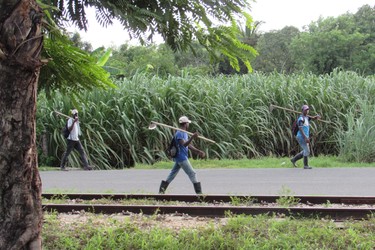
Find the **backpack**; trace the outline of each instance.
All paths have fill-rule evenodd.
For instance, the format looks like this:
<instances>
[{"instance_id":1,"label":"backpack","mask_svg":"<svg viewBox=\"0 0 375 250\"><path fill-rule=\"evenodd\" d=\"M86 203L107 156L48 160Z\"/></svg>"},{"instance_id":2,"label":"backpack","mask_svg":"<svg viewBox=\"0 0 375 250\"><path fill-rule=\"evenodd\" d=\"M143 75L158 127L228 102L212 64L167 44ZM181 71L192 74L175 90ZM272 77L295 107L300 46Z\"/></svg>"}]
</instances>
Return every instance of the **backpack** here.
<instances>
[{"instance_id":1,"label":"backpack","mask_svg":"<svg viewBox=\"0 0 375 250\"><path fill-rule=\"evenodd\" d=\"M70 134L70 132L68 128L68 120L63 128L62 127L61 133L63 134L64 138L68 138Z\"/></svg>"},{"instance_id":2,"label":"backpack","mask_svg":"<svg viewBox=\"0 0 375 250\"><path fill-rule=\"evenodd\" d=\"M295 120L294 121L292 125L292 135L296 136L299 130L298 121L298 120L300 116ZM303 122L305 121L303 120L302 120Z\"/></svg>"},{"instance_id":3,"label":"backpack","mask_svg":"<svg viewBox=\"0 0 375 250\"><path fill-rule=\"evenodd\" d=\"M166 150L166 155L171 158L175 158L179 152L179 148L177 140L174 135L171 140L167 149Z\"/></svg>"}]
</instances>

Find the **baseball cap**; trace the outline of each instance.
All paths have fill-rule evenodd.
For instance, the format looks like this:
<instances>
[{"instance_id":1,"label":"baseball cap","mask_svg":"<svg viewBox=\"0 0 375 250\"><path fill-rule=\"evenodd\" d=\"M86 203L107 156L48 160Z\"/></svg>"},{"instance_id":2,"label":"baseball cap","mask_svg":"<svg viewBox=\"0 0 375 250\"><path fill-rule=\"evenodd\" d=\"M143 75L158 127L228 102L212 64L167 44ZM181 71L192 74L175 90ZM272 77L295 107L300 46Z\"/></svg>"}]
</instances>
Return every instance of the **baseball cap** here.
<instances>
[{"instance_id":1,"label":"baseball cap","mask_svg":"<svg viewBox=\"0 0 375 250\"><path fill-rule=\"evenodd\" d=\"M180 124L183 123L191 123L191 121L185 116L183 116L179 118L179 122Z\"/></svg>"},{"instance_id":2,"label":"baseball cap","mask_svg":"<svg viewBox=\"0 0 375 250\"><path fill-rule=\"evenodd\" d=\"M307 105L303 105L302 107L302 111L309 110L309 106Z\"/></svg>"},{"instance_id":3,"label":"baseball cap","mask_svg":"<svg viewBox=\"0 0 375 250\"><path fill-rule=\"evenodd\" d=\"M72 115L78 114L78 110L77 109L73 109L71 112Z\"/></svg>"}]
</instances>

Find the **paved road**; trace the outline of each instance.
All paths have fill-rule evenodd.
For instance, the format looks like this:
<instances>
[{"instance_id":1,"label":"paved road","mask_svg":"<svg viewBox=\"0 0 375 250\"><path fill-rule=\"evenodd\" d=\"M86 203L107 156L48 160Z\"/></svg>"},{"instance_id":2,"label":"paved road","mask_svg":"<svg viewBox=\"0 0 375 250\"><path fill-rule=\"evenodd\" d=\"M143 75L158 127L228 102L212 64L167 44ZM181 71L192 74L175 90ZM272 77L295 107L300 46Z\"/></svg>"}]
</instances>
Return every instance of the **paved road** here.
<instances>
[{"instance_id":1,"label":"paved road","mask_svg":"<svg viewBox=\"0 0 375 250\"><path fill-rule=\"evenodd\" d=\"M196 169L197 176L202 185L202 189L204 194L249 195L276 195L285 194L289 191L294 195L332 195L375 196L375 167L373 168L317 168L309 170L289 168L265 169ZM169 172L167 169L147 170L128 169L124 170L96 171L73 170L68 172L60 171L40 171L44 193L53 192L100 193L130 193L157 194L161 180L166 178ZM193 186L185 173L181 171L167 189L167 194L194 194Z\"/></svg>"}]
</instances>

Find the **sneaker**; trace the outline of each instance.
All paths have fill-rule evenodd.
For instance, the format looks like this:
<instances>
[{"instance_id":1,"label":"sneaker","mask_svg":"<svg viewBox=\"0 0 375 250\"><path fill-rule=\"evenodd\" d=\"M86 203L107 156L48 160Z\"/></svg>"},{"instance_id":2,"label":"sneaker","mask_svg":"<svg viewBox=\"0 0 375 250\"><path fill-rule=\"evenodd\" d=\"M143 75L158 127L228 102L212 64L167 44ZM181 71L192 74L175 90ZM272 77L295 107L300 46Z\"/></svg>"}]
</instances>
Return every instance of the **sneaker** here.
<instances>
[{"instance_id":1,"label":"sneaker","mask_svg":"<svg viewBox=\"0 0 375 250\"><path fill-rule=\"evenodd\" d=\"M308 166L304 166L304 169L312 169L312 167Z\"/></svg>"},{"instance_id":2,"label":"sneaker","mask_svg":"<svg viewBox=\"0 0 375 250\"><path fill-rule=\"evenodd\" d=\"M89 171L92 170L92 167L88 166L83 169Z\"/></svg>"},{"instance_id":3,"label":"sneaker","mask_svg":"<svg viewBox=\"0 0 375 250\"><path fill-rule=\"evenodd\" d=\"M293 167L297 168L296 162L292 159L290 160L293 166Z\"/></svg>"},{"instance_id":4,"label":"sneaker","mask_svg":"<svg viewBox=\"0 0 375 250\"><path fill-rule=\"evenodd\" d=\"M63 171L69 171L64 167L60 167L60 170Z\"/></svg>"}]
</instances>

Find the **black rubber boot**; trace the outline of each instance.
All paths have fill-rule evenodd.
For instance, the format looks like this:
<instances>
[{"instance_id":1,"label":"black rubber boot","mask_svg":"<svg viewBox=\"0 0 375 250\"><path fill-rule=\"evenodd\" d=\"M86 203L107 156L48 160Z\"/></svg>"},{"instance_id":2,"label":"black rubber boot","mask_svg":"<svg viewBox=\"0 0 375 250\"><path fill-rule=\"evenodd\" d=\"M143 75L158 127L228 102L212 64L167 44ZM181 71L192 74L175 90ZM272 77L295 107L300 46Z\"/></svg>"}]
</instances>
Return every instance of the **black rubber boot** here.
<instances>
[{"instance_id":1,"label":"black rubber boot","mask_svg":"<svg viewBox=\"0 0 375 250\"><path fill-rule=\"evenodd\" d=\"M296 155L291 159L291 163L292 163L294 167L297 167L296 162L299 160L303 158L303 152L301 152Z\"/></svg>"},{"instance_id":2,"label":"black rubber boot","mask_svg":"<svg viewBox=\"0 0 375 250\"><path fill-rule=\"evenodd\" d=\"M202 194L202 192L201 183L199 182L195 183L193 183L196 194Z\"/></svg>"},{"instance_id":3,"label":"black rubber boot","mask_svg":"<svg viewBox=\"0 0 375 250\"><path fill-rule=\"evenodd\" d=\"M302 157L305 159L303 159L304 163L304 169L311 169L311 168L308 164L308 157L306 156Z\"/></svg>"},{"instance_id":4,"label":"black rubber boot","mask_svg":"<svg viewBox=\"0 0 375 250\"><path fill-rule=\"evenodd\" d=\"M162 180L160 186L159 190L159 194L164 194L169 184L168 182Z\"/></svg>"}]
</instances>

